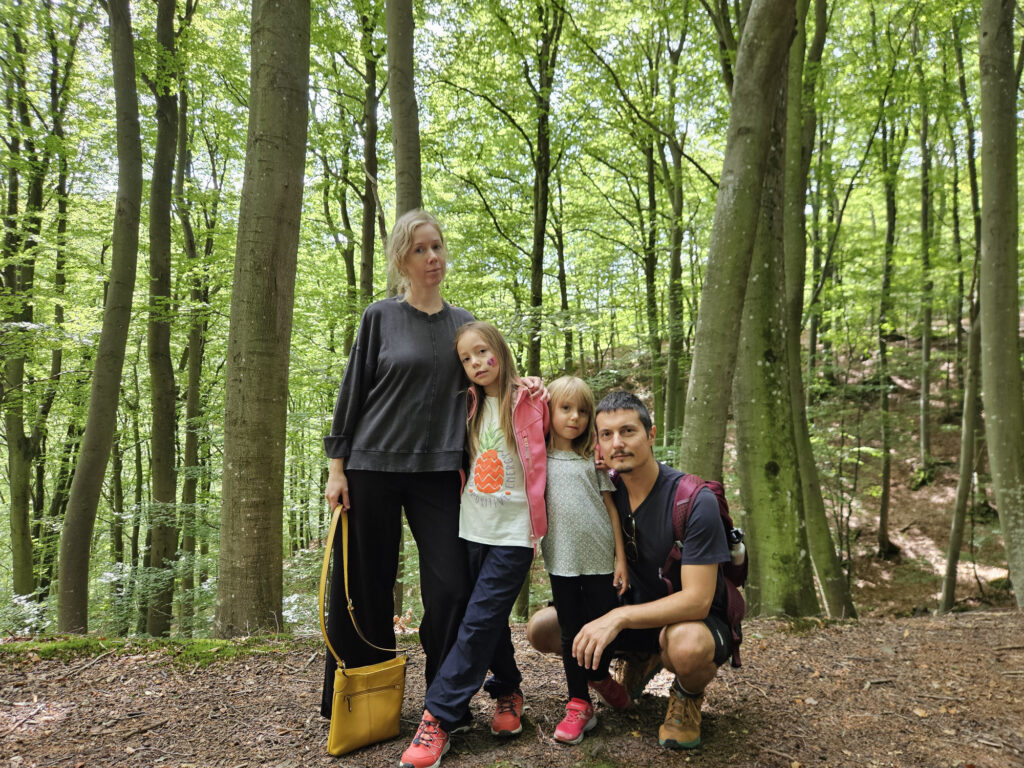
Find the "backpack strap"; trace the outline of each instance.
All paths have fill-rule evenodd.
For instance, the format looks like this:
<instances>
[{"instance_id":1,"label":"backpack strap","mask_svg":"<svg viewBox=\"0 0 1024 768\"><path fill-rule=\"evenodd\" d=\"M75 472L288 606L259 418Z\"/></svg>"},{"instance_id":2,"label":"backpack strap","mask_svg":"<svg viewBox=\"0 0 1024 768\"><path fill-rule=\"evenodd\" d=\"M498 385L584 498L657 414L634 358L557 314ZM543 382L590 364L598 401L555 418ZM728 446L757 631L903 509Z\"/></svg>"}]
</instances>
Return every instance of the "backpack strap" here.
<instances>
[{"instance_id":1,"label":"backpack strap","mask_svg":"<svg viewBox=\"0 0 1024 768\"><path fill-rule=\"evenodd\" d=\"M696 496L707 484L701 477L695 474L687 473L682 476L676 485L672 509L672 519L674 543L669 552L665 563L658 574L667 585L669 594L674 590L671 581L667 575L674 564L681 562L681 553L686 527Z\"/></svg>"}]
</instances>

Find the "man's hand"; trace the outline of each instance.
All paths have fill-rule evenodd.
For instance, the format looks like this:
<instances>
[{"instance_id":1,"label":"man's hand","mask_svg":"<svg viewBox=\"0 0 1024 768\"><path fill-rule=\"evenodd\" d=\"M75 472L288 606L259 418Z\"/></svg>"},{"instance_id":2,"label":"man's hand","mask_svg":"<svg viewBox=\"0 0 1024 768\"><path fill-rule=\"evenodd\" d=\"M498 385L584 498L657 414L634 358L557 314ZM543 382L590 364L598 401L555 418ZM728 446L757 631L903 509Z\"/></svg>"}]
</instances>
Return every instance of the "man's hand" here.
<instances>
[{"instance_id":1,"label":"man's hand","mask_svg":"<svg viewBox=\"0 0 1024 768\"><path fill-rule=\"evenodd\" d=\"M348 482L344 470L344 459L335 458L330 460L329 476L325 487L325 496L332 512L339 503L347 510L351 509L349 501Z\"/></svg>"},{"instance_id":2,"label":"man's hand","mask_svg":"<svg viewBox=\"0 0 1024 768\"><path fill-rule=\"evenodd\" d=\"M595 620L590 622L583 627L574 639L572 649L572 653L582 668L597 669L603 653L610 643L617 637L623 626L620 620L621 608L616 608Z\"/></svg>"}]
</instances>

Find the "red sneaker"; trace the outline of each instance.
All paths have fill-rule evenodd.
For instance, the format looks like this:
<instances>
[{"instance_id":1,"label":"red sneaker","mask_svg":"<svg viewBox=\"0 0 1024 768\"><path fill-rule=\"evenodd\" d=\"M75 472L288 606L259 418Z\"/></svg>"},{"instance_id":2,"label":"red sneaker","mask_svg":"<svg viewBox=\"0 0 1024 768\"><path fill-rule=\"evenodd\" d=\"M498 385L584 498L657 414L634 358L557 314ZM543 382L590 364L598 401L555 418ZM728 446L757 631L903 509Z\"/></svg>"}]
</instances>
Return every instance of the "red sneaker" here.
<instances>
[{"instance_id":1,"label":"red sneaker","mask_svg":"<svg viewBox=\"0 0 1024 768\"><path fill-rule=\"evenodd\" d=\"M554 732L554 739L565 744L577 744L581 742L586 732L592 730L597 724L597 718L592 705L588 702L578 698L572 698L566 706L566 715L556 728Z\"/></svg>"},{"instance_id":2,"label":"red sneaker","mask_svg":"<svg viewBox=\"0 0 1024 768\"><path fill-rule=\"evenodd\" d=\"M588 682L589 687L600 701L616 710L623 710L629 707L631 702L630 695L622 684L609 675L605 680Z\"/></svg>"},{"instance_id":3,"label":"red sneaker","mask_svg":"<svg viewBox=\"0 0 1024 768\"><path fill-rule=\"evenodd\" d=\"M495 715L492 720L491 731L493 735L501 737L509 737L521 733L522 729L521 719L524 700L521 692L517 691L497 698Z\"/></svg>"},{"instance_id":4,"label":"red sneaker","mask_svg":"<svg viewBox=\"0 0 1024 768\"><path fill-rule=\"evenodd\" d=\"M400 768L436 768L440 765L442 758L450 748L450 741L449 736L439 722L425 709L419 727L410 745L403 753L400 764Z\"/></svg>"}]
</instances>

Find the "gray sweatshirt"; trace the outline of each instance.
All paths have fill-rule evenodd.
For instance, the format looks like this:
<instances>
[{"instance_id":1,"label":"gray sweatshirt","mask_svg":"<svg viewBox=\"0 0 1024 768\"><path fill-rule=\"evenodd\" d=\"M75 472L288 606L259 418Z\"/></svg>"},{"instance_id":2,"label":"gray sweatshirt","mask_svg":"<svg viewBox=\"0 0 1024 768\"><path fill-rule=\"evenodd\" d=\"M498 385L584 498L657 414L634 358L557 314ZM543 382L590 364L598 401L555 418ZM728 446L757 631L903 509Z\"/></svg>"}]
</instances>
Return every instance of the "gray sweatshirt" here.
<instances>
[{"instance_id":1,"label":"gray sweatshirt","mask_svg":"<svg viewBox=\"0 0 1024 768\"><path fill-rule=\"evenodd\" d=\"M345 458L345 469L408 472L455 470L462 466L466 423L465 390L467 383L453 343L457 328L474 319L468 311L446 304L440 312L429 315L394 297L370 304L364 311L339 391L330 435L323 439L328 458Z\"/></svg>"}]
</instances>

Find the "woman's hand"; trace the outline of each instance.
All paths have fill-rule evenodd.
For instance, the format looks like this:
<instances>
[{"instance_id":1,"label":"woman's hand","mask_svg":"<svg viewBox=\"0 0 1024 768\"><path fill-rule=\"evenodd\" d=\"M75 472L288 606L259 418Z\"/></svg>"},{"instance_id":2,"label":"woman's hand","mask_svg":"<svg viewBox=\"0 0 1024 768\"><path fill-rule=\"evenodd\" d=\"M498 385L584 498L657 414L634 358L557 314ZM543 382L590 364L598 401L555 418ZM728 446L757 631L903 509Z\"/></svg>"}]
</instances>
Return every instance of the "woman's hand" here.
<instances>
[{"instance_id":1,"label":"woman's hand","mask_svg":"<svg viewBox=\"0 0 1024 768\"><path fill-rule=\"evenodd\" d=\"M532 400L536 400L539 396L541 403L548 403L550 396L541 378L533 376L519 378L520 385L524 387Z\"/></svg>"},{"instance_id":2,"label":"woman's hand","mask_svg":"<svg viewBox=\"0 0 1024 768\"><path fill-rule=\"evenodd\" d=\"M340 458L330 459L329 476L326 484L325 497L329 504L329 508L333 511L340 503L345 510L349 510L350 508L347 478L344 471L344 459Z\"/></svg>"}]
</instances>

